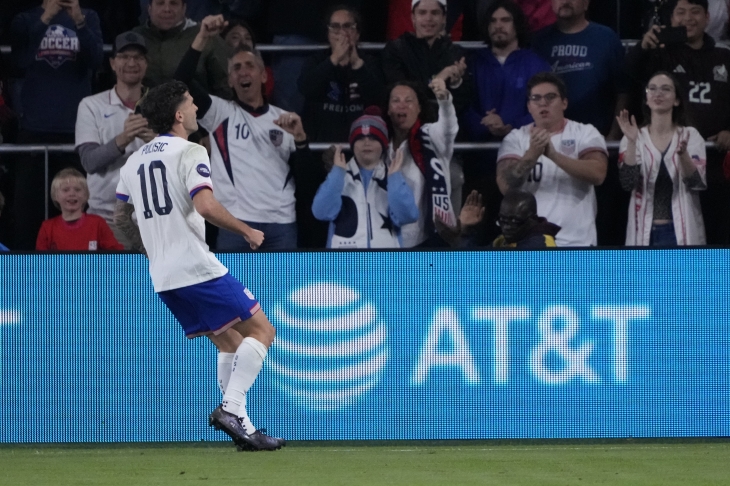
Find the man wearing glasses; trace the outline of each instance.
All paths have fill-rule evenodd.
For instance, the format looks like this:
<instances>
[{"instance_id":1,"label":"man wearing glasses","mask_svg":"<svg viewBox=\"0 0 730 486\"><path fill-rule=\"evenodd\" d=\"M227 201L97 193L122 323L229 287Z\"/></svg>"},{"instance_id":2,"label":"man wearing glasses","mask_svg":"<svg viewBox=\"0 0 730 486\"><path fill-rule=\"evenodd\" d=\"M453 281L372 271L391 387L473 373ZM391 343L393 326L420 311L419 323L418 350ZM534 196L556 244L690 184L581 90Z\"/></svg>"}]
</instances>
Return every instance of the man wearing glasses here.
<instances>
[{"instance_id":1,"label":"man wearing glasses","mask_svg":"<svg viewBox=\"0 0 730 486\"><path fill-rule=\"evenodd\" d=\"M156 136L148 126L147 121L141 114L135 114L135 107L146 91L142 84L147 68L147 50L145 40L139 33L125 32L116 38L110 64L116 76L116 84L112 89L84 98L79 105L75 129L75 145L83 166L88 173L89 199L89 213L103 217L114 233L117 240L129 250L131 243L123 233L118 231L113 221L113 215L116 202L116 187L119 180L119 170L133 152Z\"/></svg>"},{"instance_id":2,"label":"man wearing glasses","mask_svg":"<svg viewBox=\"0 0 730 486\"><path fill-rule=\"evenodd\" d=\"M540 214L562 228L556 239L557 246L595 246L597 242L595 219L597 208L594 187L603 183L607 170L607 152L604 138L595 127L566 119L564 115L568 102L565 85L561 79L552 73L541 73L532 77L528 83L528 110L536 122L512 131L503 141L498 154L497 183L503 195L510 189L521 189L534 193Z\"/></svg>"},{"instance_id":3,"label":"man wearing glasses","mask_svg":"<svg viewBox=\"0 0 730 486\"><path fill-rule=\"evenodd\" d=\"M501 231L500 235L492 241L491 246L497 248L541 249L545 248L556 247L555 235L562 229L545 218L538 216L536 199L532 193L521 189L510 189L505 193L500 205L497 221ZM472 248L481 246L477 234L477 228L482 222L485 211L482 201L482 196L476 191L472 191L466 199L459 216L459 223L456 228L450 228L441 220L437 220L436 225L438 232L451 246L461 248Z\"/></svg>"},{"instance_id":4,"label":"man wearing glasses","mask_svg":"<svg viewBox=\"0 0 730 486\"><path fill-rule=\"evenodd\" d=\"M360 35L360 14L350 7L342 6L332 11L327 24L329 50L320 52L309 58L304 65L298 83L299 89L305 98L305 108L303 118L304 128L311 141L320 142L346 142L349 137L349 129L353 122L361 116L367 106L379 104L384 93L384 80L375 59L359 52L357 46Z\"/></svg>"}]
</instances>

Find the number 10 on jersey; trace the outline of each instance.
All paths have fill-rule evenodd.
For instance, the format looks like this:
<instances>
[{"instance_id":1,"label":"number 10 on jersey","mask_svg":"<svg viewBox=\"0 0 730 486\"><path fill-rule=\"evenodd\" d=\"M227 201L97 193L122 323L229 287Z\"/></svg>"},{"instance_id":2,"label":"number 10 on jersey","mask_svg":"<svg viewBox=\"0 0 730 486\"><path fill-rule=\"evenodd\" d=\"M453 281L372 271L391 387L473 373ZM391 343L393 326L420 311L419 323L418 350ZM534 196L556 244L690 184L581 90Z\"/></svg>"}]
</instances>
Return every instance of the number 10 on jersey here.
<instances>
[{"instance_id":1,"label":"number 10 on jersey","mask_svg":"<svg viewBox=\"0 0 730 486\"><path fill-rule=\"evenodd\" d=\"M148 169L151 193L151 196L155 211L158 215L163 216L169 214L173 210L173 205L168 190L168 186L166 174L166 168L161 160L156 160L151 162ZM144 164L140 164L137 173L140 178L140 183L144 210L143 214L146 220L154 217L149 205L147 186L147 182ZM158 169L161 178L164 198L164 206L160 205L157 182L155 173Z\"/></svg>"}]
</instances>

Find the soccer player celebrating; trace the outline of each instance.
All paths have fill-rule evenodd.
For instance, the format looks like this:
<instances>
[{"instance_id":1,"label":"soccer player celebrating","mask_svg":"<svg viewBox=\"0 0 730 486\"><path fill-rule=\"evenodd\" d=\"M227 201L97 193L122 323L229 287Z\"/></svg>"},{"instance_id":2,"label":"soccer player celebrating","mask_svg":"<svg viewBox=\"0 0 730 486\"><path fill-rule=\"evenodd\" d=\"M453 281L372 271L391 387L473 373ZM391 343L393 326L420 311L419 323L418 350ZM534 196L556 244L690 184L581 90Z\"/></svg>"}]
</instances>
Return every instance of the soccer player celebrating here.
<instances>
[{"instance_id":1,"label":"soccer player celebrating","mask_svg":"<svg viewBox=\"0 0 730 486\"><path fill-rule=\"evenodd\" d=\"M260 371L275 334L275 330L252 293L232 276L209 250L204 239L204 220L242 236L254 250L262 244L265 235L233 217L213 196L209 161L206 149L186 139L199 128L196 119L197 109L184 82L174 81L151 89L141 104L141 110L151 129L160 135L131 155L120 172L114 222L135 243L135 247L148 255L150 272L155 291L181 324L188 339L206 335L222 353L235 353L229 377L223 379L224 396L222 404L210 414L209 424L229 435L241 450L275 450L285 444L284 440L267 435L253 426L246 411L246 395ZM130 218L133 211L136 215L138 227Z\"/></svg>"}]
</instances>

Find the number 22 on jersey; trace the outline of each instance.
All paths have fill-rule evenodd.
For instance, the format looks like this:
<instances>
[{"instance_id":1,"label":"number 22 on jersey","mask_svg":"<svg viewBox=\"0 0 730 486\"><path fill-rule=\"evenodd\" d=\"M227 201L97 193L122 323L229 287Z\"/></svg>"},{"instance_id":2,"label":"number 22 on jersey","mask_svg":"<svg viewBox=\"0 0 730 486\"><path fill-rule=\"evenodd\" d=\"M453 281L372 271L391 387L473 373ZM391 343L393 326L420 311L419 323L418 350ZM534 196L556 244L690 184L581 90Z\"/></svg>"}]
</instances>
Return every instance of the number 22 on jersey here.
<instances>
[{"instance_id":1,"label":"number 22 on jersey","mask_svg":"<svg viewBox=\"0 0 730 486\"><path fill-rule=\"evenodd\" d=\"M152 202L156 213L161 216L170 214L173 208L173 204L168 191L168 186L166 174L166 168L161 160L155 160L150 163L148 170ZM140 164L137 173L140 178L140 183L144 210L143 214L146 220L152 218L153 214L150 208L148 196L146 171L145 170L145 164ZM160 204L160 200L156 175L156 170L161 178L164 201L164 206Z\"/></svg>"}]
</instances>

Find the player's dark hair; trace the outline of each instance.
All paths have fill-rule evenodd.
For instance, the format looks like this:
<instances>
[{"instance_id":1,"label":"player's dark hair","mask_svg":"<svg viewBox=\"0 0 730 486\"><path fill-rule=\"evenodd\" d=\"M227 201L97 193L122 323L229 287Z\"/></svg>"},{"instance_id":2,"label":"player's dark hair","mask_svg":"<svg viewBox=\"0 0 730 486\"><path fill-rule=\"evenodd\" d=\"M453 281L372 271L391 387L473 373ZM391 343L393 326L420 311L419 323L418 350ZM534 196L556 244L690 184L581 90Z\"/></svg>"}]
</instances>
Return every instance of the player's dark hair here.
<instances>
[{"instance_id":1,"label":"player's dark hair","mask_svg":"<svg viewBox=\"0 0 730 486\"><path fill-rule=\"evenodd\" d=\"M708 0L685 0L690 4L701 6L705 11L705 12L709 12L709 4ZM670 0L667 6L668 12L673 13L679 1L680 0Z\"/></svg>"},{"instance_id":2,"label":"player's dark hair","mask_svg":"<svg viewBox=\"0 0 730 486\"><path fill-rule=\"evenodd\" d=\"M689 123L688 117L685 111L684 102L684 92L682 87L676 77L671 73L664 71L658 71L650 77L645 86L647 89L651 79L661 75L668 77L672 82L675 92L675 97L680 103L672 108L672 123L679 126L687 126ZM647 104L647 92L645 88L643 97L643 104L642 108L644 124L648 126L651 122L651 111Z\"/></svg>"},{"instance_id":3,"label":"player's dark hair","mask_svg":"<svg viewBox=\"0 0 730 486\"><path fill-rule=\"evenodd\" d=\"M139 105L141 113L148 121L148 125L155 133L162 134L170 132L175 122L175 116L181 103L185 101L185 93L189 91L186 84L180 81L171 81L150 89Z\"/></svg>"},{"instance_id":4,"label":"player's dark hair","mask_svg":"<svg viewBox=\"0 0 730 486\"><path fill-rule=\"evenodd\" d=\"M531 95L531 91L535 86L546 83L554 85L558 90L561 99L567 99L567 87L561 78L550 72L542 72L534 75L527 83L527 93L529 97Z\"/></svg>"},{"instance_id":5,"label":"player's dark hair","mask_svg":"<svg viewBox=\"0 0 730 486\"><path fill-rule=\"evenodd\" d=\"M351 6L344 4L337 4L328 9L325 18L324 16L325 28L329 25L332 16L335 12L340 11L346 11L352 17L355 24L356 29L358 33L362 32L361 28L362 24L362 17L358 10Z\"/></svg>"},{"instance_id":6,"label":"player's dark hair","mask_svg":"<svg viewBox=\"0 0 730 486\"><path fill-rule=\"evenodd\" d=\"M5 199L2 193L0 191L0 212L4 209L5 203Z\"/></svg>"},{"instance_id":7,"label":"player's dark hair","mask_svg":"<svg viewBox=\"0 0 730 486\"><path fill-rule=\"evenodd\" d=\"M530 30L527 18L521 8L511 0L497 0L488 7L480 17L478 23L480 32L487 45L491 45L488 28L491 22L491 18L498 9L503 8L511 15L515 29L519 48L524 48L529 45L530 35Z\"/></svg>"},{"instance_id":8,"label":"player's dark hair","mask_svg":"<svg viewBox=\"0 0 730 486\"><path fill-rule=\"evenodd\" d=\"M389 99L393 89L399 86L405 86L410 88L415 92L421 110L418 118L422 124L431 123L437 121L438 117L434 102L429 99L426 89L422 83L406 80L402 80L395 82L388 87L387 92L388 96L384 113L388 112ZM395 132L389 115L386 120L391 139Z\"/></svg>"}]
</instances>

